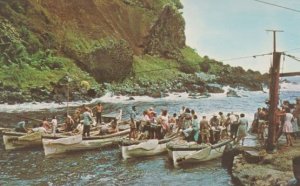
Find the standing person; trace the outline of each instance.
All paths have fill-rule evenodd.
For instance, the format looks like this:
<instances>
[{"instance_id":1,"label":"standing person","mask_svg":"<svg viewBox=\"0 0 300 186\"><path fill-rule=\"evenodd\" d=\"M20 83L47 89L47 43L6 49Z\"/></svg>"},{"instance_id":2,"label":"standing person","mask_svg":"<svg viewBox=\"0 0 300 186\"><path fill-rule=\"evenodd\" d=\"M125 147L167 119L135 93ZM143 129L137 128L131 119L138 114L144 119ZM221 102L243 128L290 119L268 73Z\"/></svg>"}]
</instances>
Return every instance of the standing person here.
<instances>
[{"instance_id":1,"label":"standing person","mask_svg":"<svg viewBox=\"0 0 300 186\"><path fill-rule=\"evenodd\" d=\"M206 116L203 116L201 121L200 122L200 131L202 142L202 143L207 142L205 143L210 143L210 128L207 118L206 120Z\"/></svg>"},{"instance_id":2,"label":"standing person","mask_svg":"<svg viewBox=\"0 0 300 186\"><path fill-rule=\"evenodd\" d=\"M130 114L130 118L131 122L130 127L129 139L135 139L136 133L136 120L135 122L136 118L136 114L137 115L136 111L136 107L134 106L132 106L132 109Z\"/></svg>"},{"instance_id":3,"label":"standing person","mask_svg":"<svg viewBox=\"0 0 300 186\"><path fill-rule=\"evenodd\" d=\"M231 124L230 129L230 133L231 133L230 135L231 139L235 139L237 135L238 125L238 118L237 116L239 115L236 115L232 113L231 113L229 117L230 119L230 126Z\"/></svg>"},{"instance_id":4,"label":"standing person","mask_svg":"<svg viewBox=\"0 0 300 186\"><path fill-rule=\"evenodd\" d=\"M97 125L98 123L101 124L102 122L102 115L103 107L101 103L99 103L93 108L96 108L96 121Z\"/></svg>"},{"instance_id":5,"label":"standing person","mask_svg":"<svg viewBox=\"0 0 300 186\"><path fill-rule=\"evenodd\" d=\"M219 137L218 137L220 133L219 128L219 124L220 124L219 120L217 116L217 114L214 114L212 118L210 119L209 123L212 129L212 135L213 143L217 142Z\"/></svg>"},{"instance_id":6,"label":"standing person","mask_svg":"<svg viewBox=\"0 0 300 186\"><path fill-rule=\"evenodd\" d=\"M88 113L89 111L91 115L93 114L92 109L84 104L81 106L81 113L84 113L87 109Z\"/></svg>"},{"instance_id":7,"label":"standing person","mask_svg":"<svg viewBox=\"0 0 300 186\"><path fill-rule=\"evenodd\" d=\"M219 117L219 119L218 117L220 124L220 126L225 127L226 118L222 112L220 112L218 113Z\"/></svg>"},{"instance_id":8,"label":"standing person","mask_svg":"<svg viewBox=\"0 0 300 186\"><path fill-rule=\"evenodd\" d=\"M186 108L187 107L183 106L182 107L179 114L180 114L180 115L185 113L186 112Z\"/></svg>"},{"instance_id":9,"label":"standing person","mask_svg":"<svg viewBox=\"0 0 300 186\"><path fill-rule=\"evenodd\" d=\"M57 129L57 122L58 124L57 119L55 115L52 117L52 119L50 123L52 124L52 133L55 134Z\"/></svg>"},{"instance_id":10,"label":"standing person","mask_svg":"<svg viewBox=\"0 0 300 186\"><path fill-rule=\"evenodd\" d=\"M240 114L239 124L237 134L237 139L236 143L239 144L239 141L242 140L242 145L244 144L244 140L246 136L247 132L248 125L248 121L245 117L245 114L241 113L243 114Z\"/></svg>"},{"instance_id":11,"label":"standing person","mask_svg":"<svg viewBox=\"0 0 300 186\"><path fill-rule=\"evenodd\" d=\"M226 119L225 115L221 112L217 113L219 114L219 117L218 118L220 123L220 127L219 127L221 131L220 132L220 138L223 139L226 135L227 137L227 126L225 126L226 124Z\"/></svg>"},{"instance_id":12,"label":"standing person","mask_svg":"<svg viewBox=\"0 0 300 186\"><path fill-rule=\"evenodd\" d=\"M300 128L300 97L296 99L296 103L295 108L293 112L293 117L294 115L295 120L297 120L297 122L295 122L298 126L299 130ZM297 136L299 136L300 138L300 131L298 131Z\"/></svg>"},{"instance_id":13,"label":"standing person","mask_svg":"<svg viewBox=\"0 0 300 186\"><path fill-rule=\"evenodd\" d=\"M91 114L87 108L85 108L85 111L82 116L83 116L83 132L82 136L85 137L87 133L87 137L91 136L90 135L90 127L91 123L93 120L92 116L91 115Z\"/></svg>"},{"instance_id":14,"label":"standing person","mask_svg":"<svg viewBox=\"0 0 300 186\"><path fill-rule=\"evenodd\" d=\"M64 131L67 132L71 131L75 128L74 124L75 126L75 123L71 116L66 113L65 116L65 125L64 129L65 127Z\"/></svg>"},{"instance_id":15,"label":"standing person","mask_svg":"<svg viewBox=\"0 0 300 186\"><path fill-rule=\"evenodd\" d=\"M224 122L225 132L225 136L228 137L229 137L229 133L231 129L230 127L231 125L230 117L230 113L228 113L226 117L225 124Z\"/></svg>"},{"instance_id":16,"label":"standing person","mask_svg":"<svg viewBox=\"0 0 300 186\"><path fill-rule=\"evenodd\" d=\"M174 130L178 128L177 125L177 114L175 113L173 113L173 115L169 120L170 127L172 131L176 131Z\"/></svg>"},{"instance_id":17,"label":"standing person","mask_svg":"<svg viewBox=\"0 0 300 186\"><path fill-rule=\"evenodd\" d=\"M193 119L192 125L194 134L193 139L196 143L197 142L199 141L199 137L200 125L197 115L195 115L194 114Z\"/></svg>"},{"instance_id":18,"label":"standing person","mask_svg":"<svg viewBox=\"0 0 300 186\"><path fill-rule=\"evenodd\" d=\"M182 128L183 130L189 128L190 125L191 127L192 121L192 116L190 112L190 110L191 109L187 108L185 109L185 113L182 114L183 120L183 124Z\"/></svg>"},{"instance_id":19,"label":"standing person","mask_svg":"<svg viewBox=\"0 0 300 186\"><path fill-rule=\"evenodd\" d=\"M292 124L293 116L290 112L290 109L288 108L286 108L286 112L284 122L283 128L283 132L284 132L286 136L287 144L286 146L293 146L292 136L291 135L293 132L293 128Z\"/></svg>"},{"instance_id":20,"label":"standing person","mask_svg":"<svg viewBox=\"0 0 300 186\"><path fill-rule=\"evenodd\" d=\"M21 132L26 133L28 130L26 126L27 124L28 126L28 120L24 120L26 121L22 121L18 122L15 128L16 133L17 132Z\"/></svg>"},{"instance_id":21,"label":"standing person","mask_svg":"<svg viewBox=\"0 0 300 186\"><path fill-rule=\"evenodd\" d=\"M170 127L169 126L168 111L166 110L162 110L161 116L159 118L160 123L162 128L160 129L162 129L162 133L159 135L159 139L163 138L165 134L169 132Z\"/></svg>"},{"instance_id":22,"label":"standing person","mask_svg":"<svg viewBox=\"0 0 300 186\"><path fill-rule=\"evenodd\" d=\"M277 144L278 140L282 134L283 132L283 123L284 125L283 120L285 115L285 111L284 110L280 110L280 108L277 108L275 112L275 119L276 135L276 142Z\"/></svg>"},{"instance_id":23,"label":"standing person","mask_svg":"<svg viewBox=\"0 0 300 186\"><path fill-rule=\"evenodd\" d=\"M42 123L44 128L48 131L52 128L51 127L49 123L50 122L48 122L46 117L44 117Z\"/></svg>"},{"instance_id":24,"label":"standing person","mask_svg":"<svg viewBox=\"0 0 300 186\"><path fill-rule=\"evenodd\" d=\"M220 124L220 122L216 114L214 114L212 118L210 120L210 124L213 128L214 126L216 130L219 126Z\"/></svg>"},{"instance_id":25,"label":"standing person","mask_svg":"<svg viewBox=\"0 0 300 186\"><path fill-rule=\"evenodd\" d=\"M299 131L298 121L298 117L299 115L297 113L297 105L293 105L292 107L294 108L291 110L291 112L293 115L292 123L293 129L293 136L296 141L296 139L297 137L300 130Z\"/></svg>"},{"instance_id":26,"label":"standing person","mask_svg":"<svg viewBox=\"0 0 300 186\"><path fill-rule=\"evenodd\" d=\"M259 117L261 110L261 108L259 108L258 108L256 113L255 111L254 117L251 128L251 132L256 133L258 133L258 126L260 118Z\"/></svg>"}]
</instances>

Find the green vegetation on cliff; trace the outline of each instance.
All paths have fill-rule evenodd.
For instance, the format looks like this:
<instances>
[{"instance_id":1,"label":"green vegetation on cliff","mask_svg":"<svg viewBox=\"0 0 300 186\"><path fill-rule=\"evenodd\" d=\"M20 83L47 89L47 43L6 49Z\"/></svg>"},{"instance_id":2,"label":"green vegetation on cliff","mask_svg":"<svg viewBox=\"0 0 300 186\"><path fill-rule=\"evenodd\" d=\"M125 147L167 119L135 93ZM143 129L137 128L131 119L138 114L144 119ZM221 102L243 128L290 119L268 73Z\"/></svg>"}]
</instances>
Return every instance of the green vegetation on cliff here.
<instances>
[{"instance_id":1,"label":"green vegetation on cliff","mask_svg":"<svg viewBox=\"0 0 300 186\"><path fill-rule=\"evenodd\" d=\"M50 82L56 82L63 77L68 74L72 79L76 80L85 79L90 81L95 84L93 78L76 66L72 60L52 53L52 50L43 50L39 41L32 33L24 27L21 27L19 31L5 19L1 19L0 24L0 37L1 45L0 50L1 54L0 59L0 81L5 85L23 90L27 90L33 87L46 87L50 89Z\"/></svg>"},{"instance_id":2,"label":"green vegetation on cliff","mask_svg":"<svg viewBox=\"0 0 300 186\"><path fill-rule=\"evenodd\" d=\"M140 65L139 61L148 61L148 69L164 68L167 61L167 66L179 65L176 58L181 57L180 48L185 44L184 27L184 22L178 10L183 7L179 0L161 0L157 1L147 0L140 0L84 1L69 3L65 0L54 2L50 0L38 1L26 0L22 1L14 0L8 1L0 0L0 17L1 21L0 30L0 65L4 67L0 71L0 79L3 84L25 89L31 86L42 86L49 87L50 82L55 82L68 72L76 79L89 80L100 83L110 81L118 81L126 79L132 74L139 76L140 69L132 66ZM174 78L179 72L173 73L174 69L164 78ZM155 57L148 55L146 50L159 55ZM165 59L163 55L166 55L174 59ZM147 78L146 74L140 74L142 78ZM174 26L180 31L173 31Z\"/></svg>"},{"instance_id":3,"label":"green vegetation on cliff","mask_svg":"<svg viewBox=\"0 0 300 186\"><path fill-rule=\"evenodd\" d=\"M179 0L90 0L86 1L82 0L75 1L63 0L44 0L40 1L32 0L0 0L0 66L0 89L4 90L9 87L24 93L32 88L43 87L51 92L53 87L59 84L59 80L67 75L78 84L84 80L89 82L100 95L108 83L125 84L131 83L134 89L136 83L141 83L144 87L150 83L159 86L163 84L172 88L168 81L178 84L179 89L185 91L176 80L182 78L187 81L197 72L202 71L209 74L217 75L221 74L225 76L216 80L221 83L228 84L233 82L235 86L240 86L245 81L258 75L257 72L248 71L248 75L235 79L238 75L246 73L243 69L226 66L207 57L201 57L191 48L185 45L185 22L179 10L183 7ZM238 72L237 76L227 76L236 70ZM52 92L63 92L63 96L67 95L65 90ZM164 89L156 86L152 89ZM255 80L262 80L260 75ZM88 92L95 96L95 92ZM193 82L202 82L194 79ZM255 85L255 89L259 86Z\"/></svg>"},{"instance_id":4,"label":"green vegetation on cliff","mask_svg":"<svg viewBox=\"0 0 300 186\"><path fill-rule=\"evenodd\" d=\"M148 55L143 55L145 56L135 56L134 58L133 73L133 77L140 80L152 82L157 82L161 80L167 80L174 79L181 73L178 69L179 63L173 60L170 60L152 56Z\"/></svg>"}]
</instances>

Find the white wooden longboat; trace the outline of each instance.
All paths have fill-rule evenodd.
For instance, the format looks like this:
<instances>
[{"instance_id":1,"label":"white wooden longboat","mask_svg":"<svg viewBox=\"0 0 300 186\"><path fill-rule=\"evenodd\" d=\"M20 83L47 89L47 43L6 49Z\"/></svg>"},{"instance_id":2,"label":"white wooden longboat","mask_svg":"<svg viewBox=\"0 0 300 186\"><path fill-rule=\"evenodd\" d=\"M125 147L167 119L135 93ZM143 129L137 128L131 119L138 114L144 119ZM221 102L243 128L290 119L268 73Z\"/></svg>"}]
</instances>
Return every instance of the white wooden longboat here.
<instances>
[{"instance_id":1,"label":"white wooden longboat","mask_svg":"<svg viewBox=\"0 0 300 186\"><path fill-rule=\"evenodd\" d=\"M222 156L227 144L233 143L232 142L232 140L223 140L225 141L221 141L218 143L213 145L209 145L203 144L204 145L194 144L189 144L191 143L184 144L168 143L167 146L168 154L169 158L173 160L173 163L175 167L182 164L201 162L207 161L218 158Z\"/></svg>"},{"instance_id":2,"label":"white wooden longboat","mask_svg":"<svg viewBox=\"0 0 300 186\"><path fill-rule=\"evenodd\" d=\"M12 129L4 128L0 128L2 133L5 150L12 150L26 148L41 148L43 147L42 140L42 135L45 136L54 136L51 134L44 134L33 132L35 133L29 133L15 132L15 130L11 128ZM118 120L118 125L121 121L122 117L122 110L120 110L119 113L105 114L107 115L102 116L103 120L108 121L110 121L115 118ZM71 135L68 133L59 133L55 134L55 139L61 138L68 137Z\"/></svg>"},{"instance_id":3,"label":"white wooden longboat","mask_svg":"<svg viewBox=\"0 0 300 186\"><path fill-rule=\"evenodd\" d=\"M27 148L42 147L41 138L42 134L37 132L38 133L34 133L28 134L19 132L15 132L12 130L10 131L3 131L2 133L5 150L11 150L16 149Z\"/></svg>"},{"instance_id":4,"label":"white wooden longboat","mask_svg":"<svg viewBox=\"0 0 300 186\"><path fill-rule=\"evenodd\" d=\"M159 140L157 139L152 139L140 141L123 140L119 143L121 147L122 158L126 160L126 159L139 157L152 156L162 154L167 152L166 144L172 140L173 140L179 136L177 134L173 134L168 137L164 139Z\"/></svg>"},{"instance_id":5,"label":"white wooden longboat","mask_svg":"<svg viewBox=\"0 0 300 186\"><path fill-rule=\"evenodd\" d=\"M51 136L42 136L42 142L44 150L44 152L46 156L65 153L67 152L78 151L87 150L98 149L102 147L108 146L116 144L117 145L120 139L123 138L129 134L130 130L131 129L126 129L126 130L111 134L100 136L82 137L82 135L70 136L71 137L62 138L58 138Z\"/></svg>"},{"instance_id":6,"label":"white wooden longboat","mask_svg":"<svg viewBox=\"0 0 300 186\"><path fill-rule=\"evenodd\" d=\"M54 136L55 135L52 134L43 134L39 132L28 133L16 132L15 133L14 129L11 129L3 131L2 130L3 140L5 150L12 150L28 148L42 148L42 136ZM70 136L70 133L57 133L55 136L57 138L62 138Z\"/></svg>"}]
</instances>

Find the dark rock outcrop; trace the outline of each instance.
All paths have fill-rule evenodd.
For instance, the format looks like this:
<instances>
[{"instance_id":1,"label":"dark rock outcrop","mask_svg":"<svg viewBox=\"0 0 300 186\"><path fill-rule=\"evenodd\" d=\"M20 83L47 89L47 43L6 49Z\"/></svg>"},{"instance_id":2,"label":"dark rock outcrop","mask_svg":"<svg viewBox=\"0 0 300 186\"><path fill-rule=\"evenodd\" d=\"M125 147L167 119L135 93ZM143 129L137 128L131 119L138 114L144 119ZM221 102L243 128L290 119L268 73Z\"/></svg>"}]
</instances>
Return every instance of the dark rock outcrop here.
<instances>
[{"instance_id":1,"label":"dark rock outcrop","mask_svg":"<svg viewBox=\"0 0 300 186\"><path fill-rule=\"evenodd\" d=\"M180 60L183 58L180 49L185 46L185 39L184 27L185 23L184 20L177 10L170 5L166 5L157 20L151 28L147 37L144 43L145 47L145 53L152 55L156 55L161 56L166 58L170 58Z\"/></svg>"}]
</instances>

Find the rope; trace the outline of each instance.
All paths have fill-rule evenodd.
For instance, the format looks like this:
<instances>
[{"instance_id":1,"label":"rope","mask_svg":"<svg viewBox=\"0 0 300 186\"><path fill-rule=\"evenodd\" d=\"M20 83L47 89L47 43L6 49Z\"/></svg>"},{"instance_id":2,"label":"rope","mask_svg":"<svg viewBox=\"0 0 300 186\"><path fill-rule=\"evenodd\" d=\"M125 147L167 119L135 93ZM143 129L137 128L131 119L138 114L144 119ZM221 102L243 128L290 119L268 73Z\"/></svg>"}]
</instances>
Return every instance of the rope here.
<instances>
[{"instance_id":1,"label":"rope","mask_svg":"<svg viewBox=\"0 0 300 186\"><path fill-rule=\"evenodd\" d=\"M283 60L281 68L281 73L285 72L284 71L285 55L283 55ZM281 86L279 86L279 96L281 92ZM280 81L282 81L282 79L284 78L280 77Z\"/></svg>"}]
</instances>

